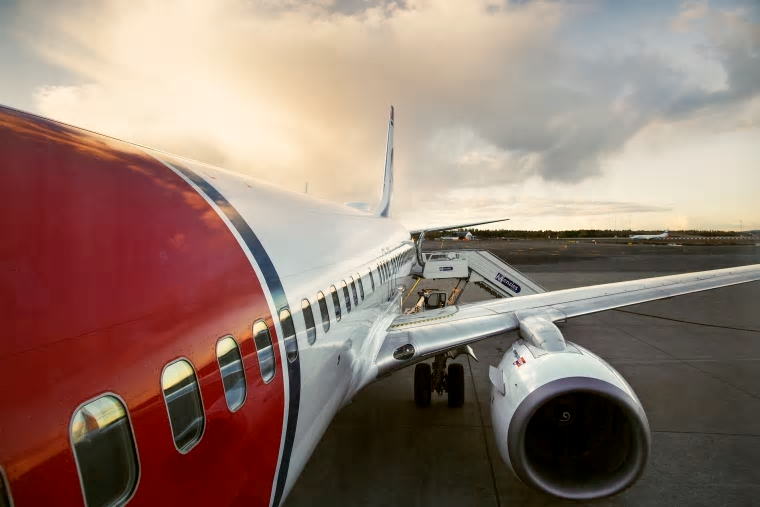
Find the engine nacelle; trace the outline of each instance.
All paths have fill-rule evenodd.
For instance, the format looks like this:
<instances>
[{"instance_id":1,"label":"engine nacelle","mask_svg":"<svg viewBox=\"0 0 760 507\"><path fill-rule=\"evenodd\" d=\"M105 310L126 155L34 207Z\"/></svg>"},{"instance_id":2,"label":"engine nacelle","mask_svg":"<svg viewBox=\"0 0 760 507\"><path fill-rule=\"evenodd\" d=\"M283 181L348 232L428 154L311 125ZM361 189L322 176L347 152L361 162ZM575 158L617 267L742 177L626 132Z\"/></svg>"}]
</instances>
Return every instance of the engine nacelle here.
<instances>
[{"instance_id":1,"label":"engine nacelle","mask_svg":"<svg viewBox=\"0 0 760 507\"><path fill-rule=\"evenodd\" d=\"M650 430L644 410L634 392L620 374L599 357L580 346L568 343L549 352L524 333L529 340L519 340L508 350L497 368L491 367L491 413L494 435L502 458L525 484L561 498L585 500L613 495L632 485L641 475L647 462L650 448Z\"/></svg>"}]
</instances>

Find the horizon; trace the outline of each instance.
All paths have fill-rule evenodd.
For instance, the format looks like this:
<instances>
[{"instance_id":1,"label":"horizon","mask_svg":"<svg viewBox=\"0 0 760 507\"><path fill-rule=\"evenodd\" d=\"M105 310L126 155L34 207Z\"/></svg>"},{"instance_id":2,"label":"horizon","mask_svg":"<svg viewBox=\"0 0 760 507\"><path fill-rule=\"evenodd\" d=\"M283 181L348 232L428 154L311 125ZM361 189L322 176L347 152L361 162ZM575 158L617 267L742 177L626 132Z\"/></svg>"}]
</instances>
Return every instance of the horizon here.
<instances>
[{"instance_id":1,"label":"horizon","mask_svg":"<svg viewBox=\"0 0 760 507\"><path fill-rule=\"evenodd\" d=\"M670 233L716 233L741 234L760 233L760 229L754 230L743 230L743 231L727 229L645 229L638 230L622 229L523 229L481 229L477 228L451 229L437 232L443 233L456 231L463 232L469 231L473 233L486 231L491 232L504 232L515 233L526 232L537 233L541 232L546 233L580 233L584 232L589 233L597 232L608 233L612 233L617 232L621 233L642 234L658 234L667 231Z\"/></svg>"}]
</instances>

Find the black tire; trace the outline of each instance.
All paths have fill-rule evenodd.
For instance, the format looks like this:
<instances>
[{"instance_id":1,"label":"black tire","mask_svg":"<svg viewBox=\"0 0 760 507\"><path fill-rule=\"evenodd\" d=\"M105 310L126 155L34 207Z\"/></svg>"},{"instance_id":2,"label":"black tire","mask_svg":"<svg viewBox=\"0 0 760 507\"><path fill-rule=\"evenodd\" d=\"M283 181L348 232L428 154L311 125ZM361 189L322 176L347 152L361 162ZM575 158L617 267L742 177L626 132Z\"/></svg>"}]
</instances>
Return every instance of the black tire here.
<instances>
[{"instance_id":1,"label":"black tire","mask_svg":"<svg viewBox=\"0 0 760 507\"><path fill-rule=\"evenodd\" d=\"M428 407L431 402L431 366L426 363L420 363L415 366L414 385L414 398L416 406L421 408Z\"/></svg>"},{"instance_id":2,"label":"black tire","mask_svg":"<svg viewBox=\"0 0 760 507\"><path fill-rule=\"evenodd\" d=\"M464 402L464 369L462 364L454 363L449 365L448 366L447 380L448 398L448 403L449 407L456 408L463 406Z\"/></svg>"}]
</instances>

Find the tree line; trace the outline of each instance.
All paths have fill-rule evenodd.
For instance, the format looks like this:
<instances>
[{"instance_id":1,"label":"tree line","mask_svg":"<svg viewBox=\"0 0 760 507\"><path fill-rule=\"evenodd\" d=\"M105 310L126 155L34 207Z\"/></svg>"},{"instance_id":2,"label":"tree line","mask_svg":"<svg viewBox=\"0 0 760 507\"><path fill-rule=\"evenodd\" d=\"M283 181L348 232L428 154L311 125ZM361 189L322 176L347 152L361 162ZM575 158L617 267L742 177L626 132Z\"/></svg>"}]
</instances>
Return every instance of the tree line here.
<instances>
[{"instance_id":1,"label":"tree line","mask_svg":"<svg viewBox=\"0 0 760 507\"><path fill-rule=\"evenodd\" d=\"M625 238L635 234L660 234L664 230L649 230L641 231L598 229L558 230L516 230L506 229L488 230L468 229L477 239L528 239L567 238L571 239L582 238L611 238L618 237ZM720 230L670 230L671 236L692 236L707 237L738 236L739 232ZM455 232L463 232L467 229L457 229L459 230L441 231L426 233L426 238L435 239L451 235Z\"/></svg>"}]
</instances>

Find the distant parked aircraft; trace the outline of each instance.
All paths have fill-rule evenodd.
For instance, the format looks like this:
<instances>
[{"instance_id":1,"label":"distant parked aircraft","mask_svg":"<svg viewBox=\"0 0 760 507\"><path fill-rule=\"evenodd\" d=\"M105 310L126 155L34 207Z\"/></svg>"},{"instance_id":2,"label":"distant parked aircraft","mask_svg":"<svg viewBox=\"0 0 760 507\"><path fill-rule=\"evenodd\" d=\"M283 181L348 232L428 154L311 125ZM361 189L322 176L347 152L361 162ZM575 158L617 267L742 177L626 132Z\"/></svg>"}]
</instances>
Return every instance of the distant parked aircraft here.
<instances>
[{"instance_id":1,"label":"distant parked aircraft","mask_svg":"<svg viewBox=\"0 0 760 507\"><path fill-rule=\"evenodd\" d=\"M662 239L665 239L669 237L669 231L667 230L662 233L658 235L631 235L629 239L638 240Z\"/></svg>"},{"instance_id":2,"label":"distant parked aircraft","mask_svg":"<svg viewBox=\"0 0 760 507\"><path fill-rule=\"evenodd\" d=\"M467 231L468 232L456 232L452 235L448 236L443 236L439 239L444 240L459 241L457 240L466 241L470 241L474 238L471 232Z\"/></svg>"}]
</instances>

